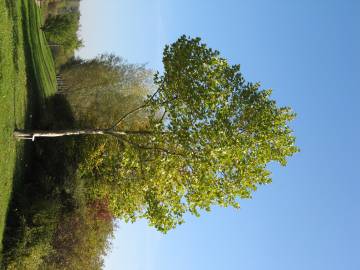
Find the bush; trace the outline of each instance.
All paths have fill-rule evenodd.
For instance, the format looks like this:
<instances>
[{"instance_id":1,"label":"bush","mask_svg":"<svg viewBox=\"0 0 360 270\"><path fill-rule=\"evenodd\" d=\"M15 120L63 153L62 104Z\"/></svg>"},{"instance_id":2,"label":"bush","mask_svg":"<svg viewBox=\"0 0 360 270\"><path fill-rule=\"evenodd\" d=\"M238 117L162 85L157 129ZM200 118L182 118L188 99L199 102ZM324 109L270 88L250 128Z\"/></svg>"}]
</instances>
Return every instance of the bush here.
<instances>
[{"instance_id":1,"label":"bush","mask_svg":"<svg viewBox=\"0 0 360 270\"><path fill-rule=\"evenodd\" d=\"M53 234L55 231L59 209L59 202L53 201L48 201L45 203L39 203L29 211L34 213L32 216L29 212L29 217L22 216L19 218L20 222L20 226L17 227L17 238L13 244L13 248L9 250L5 257L5 261L6 269L14 269L35 270L39 269L44 263L46 257L53 252L52 243ZM46 204L46 208L42 206Z\"/></svg>"},{"instance_id":2,"label":"bush","mask_svg":"<svg viewBox=\"0 0 360 270\"><path fill-rule=\"evenodd\" d=\"M62 216L62 222L58 224L53 240L53 244L54 252L46 258L46 265L52 269L67 269L80 270L84 269L95 270L102 269L103 263L103 257L106 253L109 247L109 237L113 231L113 218L107 209L107 203L104 201L97 201L89 204L84 207L81 207Z\"/></svg>"}]
</instances>

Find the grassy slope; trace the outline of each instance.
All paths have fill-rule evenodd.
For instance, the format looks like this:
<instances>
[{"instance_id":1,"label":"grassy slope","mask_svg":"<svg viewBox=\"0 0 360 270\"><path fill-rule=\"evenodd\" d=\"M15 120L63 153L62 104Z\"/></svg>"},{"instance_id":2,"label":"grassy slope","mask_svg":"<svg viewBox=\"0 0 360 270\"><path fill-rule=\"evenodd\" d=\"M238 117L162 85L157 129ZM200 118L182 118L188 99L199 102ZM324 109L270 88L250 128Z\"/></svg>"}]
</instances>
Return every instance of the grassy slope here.
<instances>
[{"instance_id":1,"label":"grassy slope","mask_svg":"<svg viewBox=\"0 0 360 270\"><path fill-rule=\"evenodd\" d=\"M33 85L37 88L32 90L37 94L39 99L41 100L54 94L56 90L56 80L54 63L50 49L48 45L44 33L39 29L42 25L42 17L41 10L35 5L35 1L29 0L22 0L24 9L23 16L24 14L26 24L25 29L27 40L26 44L28 48L27 55L30 61L28 63L29 72L33 79Z\"/></svg>"},{"instance_id":2,"label":"grassy slope","mask_svg":"<svg viewBox=\"0 0 360 270\"><path fill-rule=\"evenodd\" d=\"M26 114L30 115L32 110L31 104L43 104L44 98L53 94L56 89L56 84L54 64L49 47L47 45L44 34L39 30L41 25L41 12L33 0L0 0L0 170L1 174L0 179L0 245L2 240L8 207L14 180L17 181L16 176L21 179L21 170L24 164L22 161L23 155L23 144L15 141L12 135L14 128L24 128L25 125L29 127L29 121L26 121ZM28 85L32 87L26 87L26 69L31 82Z\"/></svg>"},{"instance_id":3,"label":"grassy slope","mask_svg":"<svg viewBox=\"0 0 360 270\"><path fill-rule=\"evenodd\" d=\"M13 5L11 10L7 9L5 0L0 0L0 59L1 63L0 68L0 155L0 169L1 173L0 180L0 240L2 240L5 222L17 160L17 156L16 152L21 152L22 144L16 143L12 136L12 133L15 127L15 123L20 128L24 127L25 120L26 98L26 86L25 63L22 30L22 25L19 6Z\"/></svg>"}]
</instances>

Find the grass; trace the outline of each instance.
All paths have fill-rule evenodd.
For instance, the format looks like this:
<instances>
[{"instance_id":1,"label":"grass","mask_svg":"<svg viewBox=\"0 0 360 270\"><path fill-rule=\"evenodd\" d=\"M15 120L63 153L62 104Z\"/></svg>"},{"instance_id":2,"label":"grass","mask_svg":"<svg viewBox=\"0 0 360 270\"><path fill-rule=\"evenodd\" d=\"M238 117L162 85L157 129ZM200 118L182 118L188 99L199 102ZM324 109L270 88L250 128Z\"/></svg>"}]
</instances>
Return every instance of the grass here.
<instances>
[{"instance_id":1,"label":"grass","mask_svg":"<svg viewBox=\"0 0 360 270\"><path fill-rule=\"evenodd\" d=\"M45 98L51 96L56 91L56 81L55 70L52 56L44 35L41 31L42 17L41 11L32 0L0 0L0 169L1 173L0 180L0 246L2 242L8 209L13 188L17 182L21 182L24 169L27 165L25 149L25 143L17 142L12 136L14 129L31 128L36 122L30 120L36 118L33 114L43 108Z\"/></svg>"},{"instance_id":2,"label":"grass","mask_svg":"<svg viewBox=\"0 0 360 270\"><path fill-rule=\"evenodd\" d=\"M13 129L61 129L72 126L74 121L70 106L62 95L54 95L56 88L55 67L51 52L44 35L40 28L43 22L44 16L34 0L0 0L0 171L0 249L0 269L89 269L89 265L101 264L103 255L108 246L108 237L112 234L113 222L112 218L102 220L102 208L96 209L96 204L88 204L84 191L84 181L76 176L77 165L86 153L92 149L90 143L84 151L83 147L84 141L80 138L66 138L59 140L41 140L34 142L17 142L13 137Z\"/></svg>"},{"instance_id":3,"label":"grass","mask_svg":"<svg viewBox=\"0 0 360 270\"><path fill-rule=\"evenodd\" d=\"M13 185L13 181L18 157L22 155L23 144L15 141L12 135L14 128L23 128L25 124L25 115L27 99L24 49L23 42L23 37L22 24L19 7L14 5L11 7L6 5L5 0L0 0L0 62L0 124L0 169L1 173L0 182L0 240L2 240L6 219L7 211Z\"/></svg>"},{"instance_id":4,"label":"grass","mask_svg":"<svg viewBox=\"0 0 360 270\"><path fill-rule=\"evenodd\" d=\"M43 16L40 9L36 6L35 1L30 1L22 0L23 10L23 15L25 18L25 26L27 51L28 60L32 60L27 62L29 70L29 74L33 76L34 80L32 83L37 89L35 91L40 101L44 101L48 97L54 94L56 90L56 84L55 67L52 55L44 34L40 29L42 25Z\"/></svg>"}]
</instances>

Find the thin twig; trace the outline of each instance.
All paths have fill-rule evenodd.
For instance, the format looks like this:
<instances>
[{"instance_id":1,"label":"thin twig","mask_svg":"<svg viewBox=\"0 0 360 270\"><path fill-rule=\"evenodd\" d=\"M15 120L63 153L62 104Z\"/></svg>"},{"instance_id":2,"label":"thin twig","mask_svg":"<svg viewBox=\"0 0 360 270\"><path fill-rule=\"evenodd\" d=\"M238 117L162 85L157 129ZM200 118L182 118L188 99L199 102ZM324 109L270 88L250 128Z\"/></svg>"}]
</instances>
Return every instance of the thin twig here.
<instances>
[{"instance_id":1,"label":"thin twig","mask_svg":"<svg viewBox=\"0 0 360 270\"><path fill-rule=\"evenodd\" d=\"M162 122L167 112L166 111L165 109L164 112L159 122Z\"/></svg>"}]
</instances>

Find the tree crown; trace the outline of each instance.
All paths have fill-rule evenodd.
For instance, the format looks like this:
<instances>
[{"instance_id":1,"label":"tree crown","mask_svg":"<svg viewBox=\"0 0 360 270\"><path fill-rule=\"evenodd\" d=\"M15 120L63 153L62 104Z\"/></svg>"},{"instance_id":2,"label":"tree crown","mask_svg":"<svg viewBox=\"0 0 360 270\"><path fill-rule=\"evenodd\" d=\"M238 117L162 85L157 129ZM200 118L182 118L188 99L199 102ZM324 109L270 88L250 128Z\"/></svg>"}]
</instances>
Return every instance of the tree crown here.
<instances>
[{"instance_id":1,"label":"tree crown","mask_svg":"<svg viewBox=\"0 0 360 270\"><path fill-rule=\"evenodd\" d=\"M295 116L289 107L278 107L275 101L270 98L271 90L260 90L260 84L246 82L241 73L239 65L231 65L215 50L210 49L197 38L182 36L174 43L165 47L163 56L164 74L156 73L154 81L158 91L149 96L141 108L147 110L148 124L145 134L117 136L117 140L107 144L100 144L98 149L83 167L84 175L95 178L101 175L101 181L94 181L91 196L107 198L115 215L126 220L134 220L140 217L147 218L151 224L161 231L165 232L183 222L183 216L187 211L198 216L201 209L208 210L214 205L239 207L239 199L251 198L251 194L259 185L271 183L270 172L266 167L272 160L286 166L286 159L298 151L292 131L288 124ZM116 152L112 149L121 149L120 153ZM116 124L113 129L119 128Z\"/></svg>"}]
</instances>

